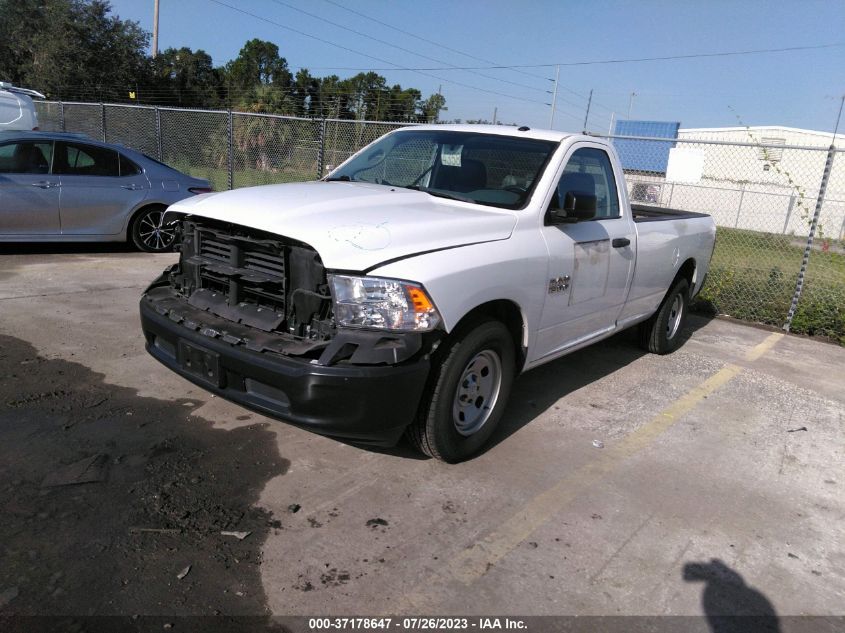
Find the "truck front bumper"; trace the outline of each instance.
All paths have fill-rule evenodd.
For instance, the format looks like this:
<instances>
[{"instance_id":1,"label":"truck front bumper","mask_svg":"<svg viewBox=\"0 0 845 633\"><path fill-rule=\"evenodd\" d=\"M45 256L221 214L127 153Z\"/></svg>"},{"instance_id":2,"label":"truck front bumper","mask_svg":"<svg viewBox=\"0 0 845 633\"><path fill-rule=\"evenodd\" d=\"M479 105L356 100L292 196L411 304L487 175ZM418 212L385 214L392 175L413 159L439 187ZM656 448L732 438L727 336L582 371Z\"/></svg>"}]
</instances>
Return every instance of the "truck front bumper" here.
<instances>
[{"instance_id":1,"label":"truck front bumper","mask_svg":"<svg viewBox=\"0 0 845 633\"><path fill-rule=\"evenodd\" d=\"M377 446L393 446L416 414L429 370L429 361L425 358L394 365L343 365L325 366L305 359L253 351L194 331L157 312L152 301L145 296L140 301L140 316L148 352L167 367L206 390L253 410L321 434Z\"/></svg>"}]
</instances>

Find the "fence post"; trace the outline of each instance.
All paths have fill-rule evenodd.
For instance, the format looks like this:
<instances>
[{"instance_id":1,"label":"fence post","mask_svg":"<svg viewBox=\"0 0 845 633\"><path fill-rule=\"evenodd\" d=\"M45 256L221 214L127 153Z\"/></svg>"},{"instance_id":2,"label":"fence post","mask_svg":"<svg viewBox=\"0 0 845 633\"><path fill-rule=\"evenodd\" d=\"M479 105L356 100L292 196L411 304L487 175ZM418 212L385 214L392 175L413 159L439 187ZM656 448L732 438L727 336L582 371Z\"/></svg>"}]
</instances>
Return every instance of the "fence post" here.
<instances>
[{"instance_id":1,"label":"fence post","mask_svg":"<svg viewBox=\"0 0 845 633\"><path fill-rule=\"evenodd\" d=\"M66 132L66 126L64 109L64 105L63 101L59 101L59 106L60 128L62 132Z\"/></svg>"},{"instance_id":2,"label":"fence post","mask_svg":"<svg viewBox=\"0 0 845 633\"><path fill-rule=\"evenodd\" d=\"M102 140L103 142L107 142L106 119L106 107L104 103L101 103L101 118Z\"/></svg>"},{"instance_id":3,"label":"fence post","mask_svg":"<svg viewBox=\"0 0 845 633\"><path fill-rule=\"evenodd\" d=\"M737 215L736 215L734 228L738 228L738 222L740 217L742 205L744 197L745 191L745 183L741 183L741 189L739 202L737 210Z\"/></svg>"},{"instance_id":4,"label":"fence post","mask_svg":"<svg viewBox=\"0 0 845 633\"><path fill-rule=\"evenodd\" d=\"M317 177L318 181L322 177L324 168L325 158L325 142L326 120L321 118L319 130L319 142L317 166Z\"/></svg>"},{"instance_id":5,"label":"fence post","mask_svg":"<svg viewBox=\"0 0 845 633\"><path fill-rule=\"evenodd\" d=\"M233 141L233 114L231 108L228 111L228 127L227 131L228 149L227 163L228 165L228 189L233 189L233 176L234 164Z\"/></svg>"},{"instance_id":6,"label":"fence post","mask_svg":"<svg viewBox=\"0 0 845 633\"><path fill-rule=\"evenodd\" d=\"M161 126L161 113L159 108L155 106L155 134L157 150L157 157L159 161L163 161L163 146Z\"/></svg>"},{"instance_id":7,"label":"fence post","mask_svg":"<svg viewBox=\"0 0 845 633\"><path fill-rule=\"evenodd\" d=\"M796 198L794 194L791 194L790 197L782 234L786 234L793 209L795 204Z\"/></svg>"},{"instance_id":8,"label":"fence post","mask_svg":"<svg viewBox=\"0 0 845 633\"><path fill-rule=\"evenodd\" d=\"M791 305L783 328L786 332L790 331L791 326L803 289L805 275L820 215L822 208L835 154L835 146L831 142L828 152L820 185L819 192L816 202L813 218L811 223L801 265L797 279Z\"/></svg>"}]
</instances>

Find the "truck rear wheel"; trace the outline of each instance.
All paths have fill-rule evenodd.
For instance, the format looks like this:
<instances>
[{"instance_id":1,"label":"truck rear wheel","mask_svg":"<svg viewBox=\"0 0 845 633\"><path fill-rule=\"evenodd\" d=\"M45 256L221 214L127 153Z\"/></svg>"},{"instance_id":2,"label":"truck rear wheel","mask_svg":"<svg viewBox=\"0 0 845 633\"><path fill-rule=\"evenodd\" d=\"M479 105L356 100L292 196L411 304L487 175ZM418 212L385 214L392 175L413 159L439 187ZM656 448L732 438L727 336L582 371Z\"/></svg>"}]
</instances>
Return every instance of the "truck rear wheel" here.
<instances>
[{"instance_id":1,"label":"truck rear wheel","mask_svg":"<svg viewBox=\"0 0 845 633\"><path fill-rule=\"evenodd\" d=\"M466 328L451 341L444 344L433 361L428 390L421 403L417 418L407 430L407 435L413 445L429 456L451 463L462 461L477 452L491 436L503 414L515 374L515 353L512 338L506 327L498 321L484 320Z\"/></svg>"},{"instance_id":2,"label":"truck rear wheel","mask_svg":"<svg viewBox=\"0 0 845 633\"><path fill-rule=\"evenodd\" d=\"M685 325L689 301L689 285L687 280L682 278L677 280L665 297L658 310L651 318L640 325L640 341L643 348L650 352L662 355L673 352L681 345L681 333Z\"/></svg>"}]
</instances>

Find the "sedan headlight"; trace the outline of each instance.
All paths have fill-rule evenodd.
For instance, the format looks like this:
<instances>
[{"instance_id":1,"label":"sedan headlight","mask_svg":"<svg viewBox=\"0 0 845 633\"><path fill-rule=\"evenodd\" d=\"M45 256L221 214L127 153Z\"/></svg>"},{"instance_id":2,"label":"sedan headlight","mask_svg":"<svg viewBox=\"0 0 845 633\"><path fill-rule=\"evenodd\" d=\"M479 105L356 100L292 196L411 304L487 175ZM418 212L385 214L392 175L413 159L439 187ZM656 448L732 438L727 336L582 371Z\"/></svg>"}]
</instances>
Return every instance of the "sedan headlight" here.
<instances>
[{"instance_id":1,"label":"sedan headlight","mask_svg":"<svg viewBox=\"0 0 845 633\"><path fill-rule=\"evenodd\" d=\"M441 317L422 285L409 282L384 278L338 275L331 275L329 279L333 289L334 309L335 317L338 325L348 327L364 327L391 330L422 331L432 330L440 323Z\"/></svg>"}]
</instances>

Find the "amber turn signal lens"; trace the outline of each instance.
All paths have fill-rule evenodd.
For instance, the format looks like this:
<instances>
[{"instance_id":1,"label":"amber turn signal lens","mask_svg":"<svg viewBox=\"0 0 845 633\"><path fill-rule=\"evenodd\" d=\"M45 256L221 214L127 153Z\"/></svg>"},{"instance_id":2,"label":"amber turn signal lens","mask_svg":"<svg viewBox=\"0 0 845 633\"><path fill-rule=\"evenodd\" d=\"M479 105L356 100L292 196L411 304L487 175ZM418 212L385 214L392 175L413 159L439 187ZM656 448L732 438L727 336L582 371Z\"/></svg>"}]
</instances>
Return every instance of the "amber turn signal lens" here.
<instances>
[{"instance_id":1,"label":"amber turn signal lens","mask_svg":"<svg viewBox=\"0 0 845 633\"><path fill-rule=\"evenodd\" d=\"M427 312L434 309L434 307L425 292L420 288L413 286L405 286L413 305L414 312Z\"/></svg>"}]
</instances>

